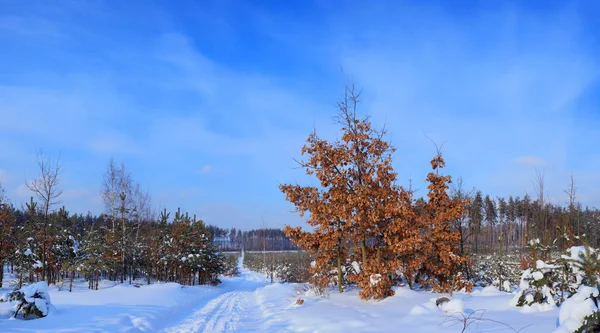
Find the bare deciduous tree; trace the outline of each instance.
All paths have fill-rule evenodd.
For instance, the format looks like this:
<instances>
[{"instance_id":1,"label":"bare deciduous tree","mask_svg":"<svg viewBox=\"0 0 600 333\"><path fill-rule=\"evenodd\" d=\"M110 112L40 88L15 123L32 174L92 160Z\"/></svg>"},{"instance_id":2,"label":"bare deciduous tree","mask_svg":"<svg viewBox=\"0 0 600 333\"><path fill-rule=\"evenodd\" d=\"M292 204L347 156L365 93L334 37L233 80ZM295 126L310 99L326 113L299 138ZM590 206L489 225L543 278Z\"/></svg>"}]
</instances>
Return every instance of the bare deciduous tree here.
<instances>
[{"instance_id":1,"label":"bare deciduous tree","mask_svg":"<svg viewBox=\"0 0 600 333\"><path fill-rule=\"evenodd\" d=\"M47 245L49 222L49 215L51 207L60 203L59 199L63 191L59 188L60 182L60 177L63 167L60 161L60 157L54 160L45 153L43 149L40 149L37 155L37 161L40 173L38 177L26 183L29 190L33 192L41 204L42 218L41 224L38 229L40 233L42 249L42 280L46 280L47 262L47 252L46 245Z\"/></svg>"},{"instance_id":2,"label":"bare deciduous tree","mask_svg":"<svg viewBox=\"0 0 600 333\"><path fill-rule=\"evenodd\" d=\"M463 255L466 253L466 246L469 239L472 234L473 228L470 226L471 222L468 218L467 212L460 217L452 221L451 222L454 228L459 232L460 236L460 241L459 246L460 250L460 254ZM463 178L459 177L457 181L452 184L451 192L451 196L455 199L465 200L470 202L473 195L473 190L468 192L464 188Z\"/></svg>"},{"instance_id":3,"label":"bare deciduous tree","mask_svg":"<svg viewBox=\"0 0 600 333\"><path fill-rule=\"evenodd\" d=\"M537 228L543 232L543 240L545 244L548 244L549 239L548 228L546 224L545 207L544 194L545 196L545 176L544 171L539 171L536 167L535 172L535 179L533 183L536 192L538 197L538 201L539 207L537 219Z\"/></svg>"},{"instance_id":4,"label":"bare deciduous tree","mask_svg":"<svg viewBox=\"0 0 600 333\"><path fill-rule=\"evenodd\" d=\"M103 200L105 204L105 212L110 216L112 224L112 232L115 233L115 228L116 214L118 210L118 205L117 205L119 193L119 170L113 158L111 158L107 166L106 172L103 177L103 188L101 193Z\"/></svg>"},{"instance_id":5,"label":"bare deciduous tree","mask_svg":"<svg viewBox=\"0 0 600 333\"><path fill-rule=\"evenodd\" d=\"M568 221L571 227L573 223L576 201L576 196L577 188L575 184L575 180L573 175L571 175L568 189L564 191L568 196L569 200L569 219ZM577 237L579 237L580 233L579 216L577 216Z\"/></svg>"}]
</instances>

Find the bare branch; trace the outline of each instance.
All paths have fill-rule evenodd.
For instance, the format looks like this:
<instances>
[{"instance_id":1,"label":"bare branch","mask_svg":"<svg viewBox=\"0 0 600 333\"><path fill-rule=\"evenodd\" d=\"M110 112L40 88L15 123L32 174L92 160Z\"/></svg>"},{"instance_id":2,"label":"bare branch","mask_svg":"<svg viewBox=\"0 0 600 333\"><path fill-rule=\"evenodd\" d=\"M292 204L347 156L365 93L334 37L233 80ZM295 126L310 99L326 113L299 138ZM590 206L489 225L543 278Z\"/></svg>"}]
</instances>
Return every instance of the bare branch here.
<instances>
[{"instance_id":1,"label":"bare branch","mask_svg":"<svg viewBox=\"0 0 600 333\"><path fill-rule=\"evenodd\" d=\"M59 176L61 175L63 167L60 161L60 157L55 160L46 155L43 149L40 149L37 156L37 161L40 172L40 176L31 180L26 184L29 190L33 192L41 202L43 206L42 208L46 216L49 212L52 206L61 203L59 199L63 192L58 188L60 181Z\"/></svg>"}]
</instances>

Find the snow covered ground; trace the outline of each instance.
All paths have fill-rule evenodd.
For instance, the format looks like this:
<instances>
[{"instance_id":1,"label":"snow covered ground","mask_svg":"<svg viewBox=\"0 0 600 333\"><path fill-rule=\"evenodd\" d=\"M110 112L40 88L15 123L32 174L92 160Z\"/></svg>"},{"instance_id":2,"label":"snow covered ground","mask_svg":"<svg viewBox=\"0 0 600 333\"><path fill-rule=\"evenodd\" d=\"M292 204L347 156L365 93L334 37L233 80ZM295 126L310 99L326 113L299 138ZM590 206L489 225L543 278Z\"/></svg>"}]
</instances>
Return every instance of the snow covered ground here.
<instances>
[{"instance_id":1,"label":"snow covered ground","mask_svg":"<svg viewBox=\"0 0 600 333\"><path fill-rule=\"evenodd\" d=\"M279 284L267 285L264 276L241 268L241 277L223 278L223 283L218 286L199 286L182 288L178 284L170 283L137 287L105 283L99 291L88 291L85 285L81 285L73 291L52 289L49 294L55 307L47 318L26 321L9 319L10 304L0 302L0 332L224 332L461 332L464 325L452 318L462 318L476 311L471 318L482 318L473 322L465 332L553 332L557 327L558 309L542 312L523 311L510 305L510 300L515 296L492 289L477 290L469 294L454 294L452 303L445 307L447 314L435 305L435 299L442 295L402 288L396 289L396 295L382 301L361 301L356 290L340 294L332 293L328 299L307 295L299 295L299 284ZM301 305L296 304L297 297L302 297L305 302ZM9 288L3 288L0 292L9 292Z\"/></svg>"}]
</instances>

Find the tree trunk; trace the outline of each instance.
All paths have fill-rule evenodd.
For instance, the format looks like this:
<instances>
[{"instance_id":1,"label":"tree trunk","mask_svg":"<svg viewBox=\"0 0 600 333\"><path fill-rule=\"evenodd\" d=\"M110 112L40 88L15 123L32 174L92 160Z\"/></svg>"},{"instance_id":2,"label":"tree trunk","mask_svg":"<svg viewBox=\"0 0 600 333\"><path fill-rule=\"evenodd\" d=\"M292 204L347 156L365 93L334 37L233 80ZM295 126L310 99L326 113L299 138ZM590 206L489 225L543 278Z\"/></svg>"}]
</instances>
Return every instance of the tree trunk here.
<instances>
[{"instance_id":1,"label":"tree trunk","mask_svg":"<svg viewBox=\"0 0 600 333\"><path fill-rule=\"evenodd\" d=\"M366 237L364 235L361 241L362 259L362 263L363 267L366 265L367 257Z\"/></svg>"},{"instance_id":2,"label":"tree trunk","mask_svg":"<svg viewBox=\"0 0 600 333\"><path fill-rule=\"evenodd\" d=\"M73 271L71 271L70 278L69 292L72 292L73 283L75 272Z\"/></svg>"},{"instance_id":3,"label":"tree trunk","mask_svg":"<svg viewBox=\"0 0 600 333\"><path fill-rule=\"evenodd\" d=\"M342 279L343 281L342 270L342 265L341 246L341 239L338 239L337 261L338 284L338 289L341 294L343 292Z\"/></svg>"}]
</instances>

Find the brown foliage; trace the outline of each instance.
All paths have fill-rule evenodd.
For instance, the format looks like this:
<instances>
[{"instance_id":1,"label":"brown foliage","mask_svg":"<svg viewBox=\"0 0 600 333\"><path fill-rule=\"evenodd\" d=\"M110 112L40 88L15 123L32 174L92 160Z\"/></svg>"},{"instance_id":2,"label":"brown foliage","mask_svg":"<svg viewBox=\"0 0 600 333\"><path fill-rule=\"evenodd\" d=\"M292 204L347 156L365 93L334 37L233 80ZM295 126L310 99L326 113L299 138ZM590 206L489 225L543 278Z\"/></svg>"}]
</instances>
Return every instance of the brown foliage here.
<instances>
[{"instance_id":1,"label":"brown foliage","mask_svg":"<svg viewBox=\"0 0 600 333\"><path fill-rule=\"evenodd\" d=\"M304 161L298 162L308 175L313 175L320 181L320 187L304 187L297 185L281 185L280 190L286 194L286 200L294 204L301 217L307 216L307 223L314 228L310 232L298 227L285 227L285 233L296 244L310 253L314 258L311 282L318 286L328 286L332 281L332 272L337 271L338 288L341 293L345 282L342 272L342 262L355 260L360 263L360 272L346 277L362 288L360 295L363 299L380 299L392 295L393 277L400 271L411 281L417 275L423 283L437 291L448 291L460 286L459 266L465 259L459 256L457 246L460 235L450 230L450 221L462 216L466 200L450 200L447 193L448 185L451 181L450 176L439 176L437 170L445 165L440 153L431 161L435 172L428 175L429 188L428 201L421 200L413 204L412 193L395 184L397 176L392 165L393 147L383 139L386 130L374 130L368 118L358 119L355 113L359 97L351 87L346 89L344 100L338 104L340 112L337 119L342 131L341 139L330 143L313 132L302 149L302 154L309 158Z\"/></svg>"},{"instance_id":2,"label":"brown foliage","mask_svg":"<svg viewBox=\"0 0 600 333\"><path fill-rule=\"evenodd\" d=\"M15 217L13 212L12 207L7 204L0 201L0 288L4 285L2 284L3 276L3 268L5 261L11 253L14 253L14 245L15 241L14 236L15 226ZM0 200L2 200L1 193L0 191Z\"/></svg>"},{"instance_id":3,"label":"brown foliage","mask_svg":"<svg viewBox=\"0 0 600 333\"><path fill-rule=\"evenodd\" d=\"M448 184L452 181L450 176L439 175L439 169L444 167L445 163L440 153L430 162L434 172L429 173L427 179L429 186L428 201L419 201L416 208L419 212L419 224L422 228L421 247L421 253L419 275L422 284L429 287L438 292L447 292L469 286L465 284L461 276L460 267L467 259L459 255L458 243L460 239L459 233L451 229L451 221L460 218L465 212L466 199L451 199L448 194Z\"/></svg>"},{"instance_id":4,"label":"brown foliage","mask_svg":"<svg viewBox=\"0 0 600 333\"><path fill-rule=\"evenodd\" d=\"M343 283L341 264L351 257L361 262L361 273L348 277L363 288L361 298L382 298L393 294L391 276L398 268L393 251L385 240L390 225L399 228L406 226L398 222L409 211L409 198L401 187L395 185L396 175L393 169L391 155L394 150L383 138L386 130L374 130L368 118L357 119L356 108L359 98L352 88L348 88L343 101L338 104L340 111L337 119L342 131L341 139L332 143L318 137L316 133L311 134L302 150L302 154L308 156L307 160L299 163L309 175L315 175L320 182L321 188L292 185L283 185L279 187L286 195L286 199L294 204L300 215L310 214L307 223L313 227L313 232L307 232L298 227L285 229L286 234L299 246L311 253L315 259L312 282L319 286L330 284L330 272L337 270L337 282L341 293ZM378 283L373 284L371 278L377 274L382 275Z\"/></svg>"}]
</instances>

